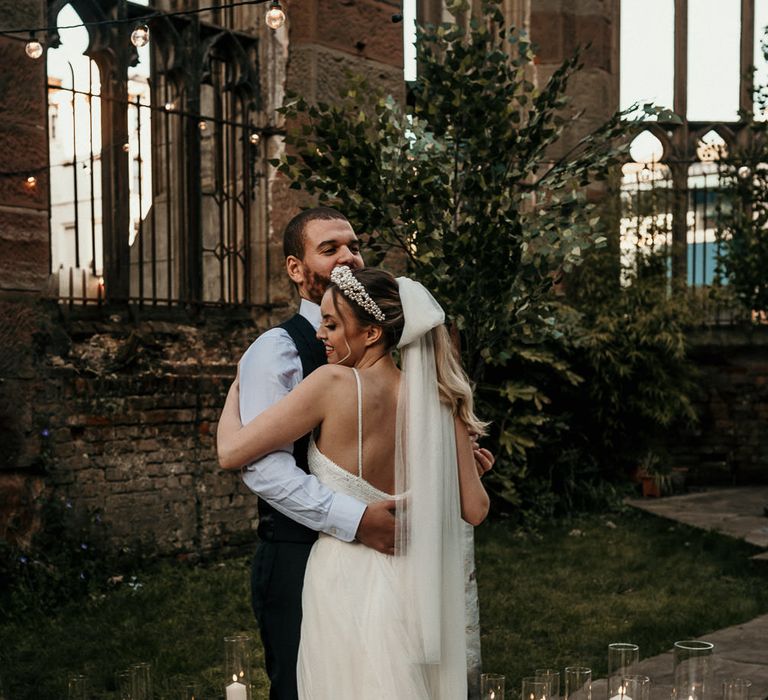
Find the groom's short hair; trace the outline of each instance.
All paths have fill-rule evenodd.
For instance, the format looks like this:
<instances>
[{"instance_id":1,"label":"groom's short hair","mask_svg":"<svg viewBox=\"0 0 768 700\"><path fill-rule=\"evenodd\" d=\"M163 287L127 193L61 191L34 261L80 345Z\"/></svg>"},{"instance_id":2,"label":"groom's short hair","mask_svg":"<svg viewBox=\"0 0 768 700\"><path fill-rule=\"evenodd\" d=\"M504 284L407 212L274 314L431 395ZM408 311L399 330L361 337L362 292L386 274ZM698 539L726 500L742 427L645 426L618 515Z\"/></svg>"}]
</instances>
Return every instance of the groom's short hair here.
<instances>
[{"instance_id":1,"label":"groom's short hair","mask_svg":"<svg viewBox=\"0 0 768 700\"><path fill-rule=\"evenodd\" d=\"M315 207L301 212L292 218L285 228L283 242L284 254L285 258L292 256L297 258L303 260L305 252L305 228L308 223L314 220L342 220L347 221L347 218L340 212L330 207Z\"/></svg>"}]
</instances>

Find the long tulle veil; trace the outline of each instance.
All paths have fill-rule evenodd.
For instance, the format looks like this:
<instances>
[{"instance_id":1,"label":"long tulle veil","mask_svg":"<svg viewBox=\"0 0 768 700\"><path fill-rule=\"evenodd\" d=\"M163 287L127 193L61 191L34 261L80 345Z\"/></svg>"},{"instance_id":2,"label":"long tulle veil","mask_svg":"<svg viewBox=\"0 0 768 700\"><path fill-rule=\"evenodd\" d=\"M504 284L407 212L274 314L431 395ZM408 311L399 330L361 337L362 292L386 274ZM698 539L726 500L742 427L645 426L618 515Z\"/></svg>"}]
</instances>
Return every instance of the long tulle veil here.
<instances>
[{"instance_id":1,"label":"long tulle veil","mask_svg":"<svg viewBox=\"0 0 768 700\"><path fill-rule=\"evenodd\" d=\"M466 698L466 654L463 549L463 526L461 521L454 419L449 409L440 401L431 329L444 322L444 312L434 298L419 282L403 277L397 279L405 318L405 327L399 345L403 372L397 413L396 493L405 495L397 510L396 552L402 571L400 578L408 637L406 641L415 663L427 665L432 698Z\"/></svg>"}]
</instances>

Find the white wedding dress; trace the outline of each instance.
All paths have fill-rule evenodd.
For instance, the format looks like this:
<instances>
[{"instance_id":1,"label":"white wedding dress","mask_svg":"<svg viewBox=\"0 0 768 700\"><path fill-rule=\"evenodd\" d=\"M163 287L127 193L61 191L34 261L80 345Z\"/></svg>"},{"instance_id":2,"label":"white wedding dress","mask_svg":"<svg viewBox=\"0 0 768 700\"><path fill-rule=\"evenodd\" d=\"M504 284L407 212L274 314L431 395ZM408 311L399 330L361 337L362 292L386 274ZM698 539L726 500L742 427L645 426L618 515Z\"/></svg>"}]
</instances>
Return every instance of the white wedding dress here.
<instances>
[{"instance_id":1,"label":"white wedding dress","mask_svg":"<svg viewBox=\"0 0 768 700\"><path fill-rule=\"evenodd\" d=\"M419 700L456 698L466 700L466 686L456 689L456 695L440 692L442 666L414 663L417 655L409 646L404 613L405 607L398 581L401 561L398 557L385 555L356 542L347 543L321 533L311 552L306 571L303 592L303 616L298 663L298 687L300 700ZM331 488L368 503L396 498L377 489L362 478L362 447L359 374L354 369L358 388L358 475L351 473L336 464L319 451L313 439L309 442L308 461L310 471ZM456 635L464 635L464 628L456 630Z\"/></svg>"}]
</instances>

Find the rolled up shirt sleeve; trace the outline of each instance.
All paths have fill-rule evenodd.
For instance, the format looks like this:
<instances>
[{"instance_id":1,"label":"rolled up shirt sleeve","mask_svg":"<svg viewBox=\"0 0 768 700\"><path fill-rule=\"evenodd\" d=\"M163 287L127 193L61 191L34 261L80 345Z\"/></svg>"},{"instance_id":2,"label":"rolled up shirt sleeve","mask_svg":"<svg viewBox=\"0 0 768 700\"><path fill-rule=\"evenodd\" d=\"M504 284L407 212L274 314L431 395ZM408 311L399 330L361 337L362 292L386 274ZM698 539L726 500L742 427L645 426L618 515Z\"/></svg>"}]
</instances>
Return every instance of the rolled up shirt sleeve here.
<instances>
[{"instance_id":1,"label":"rolled up shirt sleeve","mask_svg":"<svg viewBox=\"0 0 768 700\"><path fill-rule=\"evenodd\" d=\"M306 473L297 465L292 452L293 445L289 444L244 468L241 476L246 486L282 514L311 529L324 532L345 541L353 540L366 507L364 503L343 493L335 492L323 484L314 476ZM278 327L263 333L251 346L240 360L240 413L242 422L246 423L288 394L303 378L301 363L296 347L287 332Z\"/></svg>"}]
</instances>

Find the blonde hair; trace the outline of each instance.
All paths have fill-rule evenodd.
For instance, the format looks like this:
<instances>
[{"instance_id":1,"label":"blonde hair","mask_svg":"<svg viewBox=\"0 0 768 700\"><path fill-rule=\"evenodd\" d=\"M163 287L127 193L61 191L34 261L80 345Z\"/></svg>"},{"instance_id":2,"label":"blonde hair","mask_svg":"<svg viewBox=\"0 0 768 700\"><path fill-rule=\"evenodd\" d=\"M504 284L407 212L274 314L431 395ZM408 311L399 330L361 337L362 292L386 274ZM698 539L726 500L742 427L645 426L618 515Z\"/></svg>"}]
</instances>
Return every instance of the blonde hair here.
<instances>
[{"instance_id":1,"label":"blonde hair","mask_svg":"<svg viewBox=\"0 0 768 700\"><path fill-rule=\"evenodd\" d=\"M469 379L460 362L457 351L444 324L431 330L434 348L438 386L441 400L450 407L453 415L458 416L465 424L470 432L481 436L486 434L489 423L479 419L474 412L474 406L472 386Z\"/></svg>"}]
</instances>

